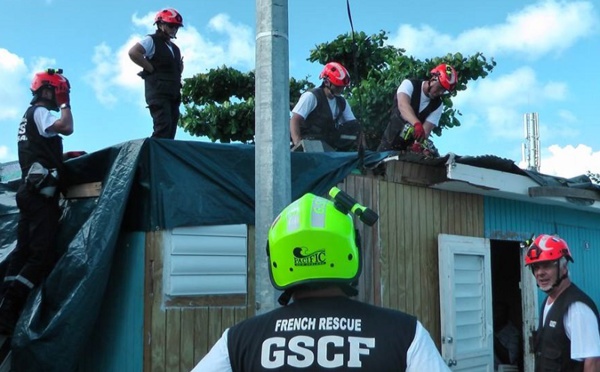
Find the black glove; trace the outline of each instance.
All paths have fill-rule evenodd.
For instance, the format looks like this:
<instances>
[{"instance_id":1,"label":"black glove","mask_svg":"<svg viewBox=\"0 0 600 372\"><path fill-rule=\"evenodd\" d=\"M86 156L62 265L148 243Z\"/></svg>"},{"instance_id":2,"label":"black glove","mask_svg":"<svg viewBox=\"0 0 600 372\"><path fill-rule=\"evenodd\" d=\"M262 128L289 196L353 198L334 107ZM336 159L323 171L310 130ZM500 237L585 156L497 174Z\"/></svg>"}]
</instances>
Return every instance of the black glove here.
<instances>
[{"instance_id":1,"label":"black glove","mask_svg":"<svg viewBox=\"0 0 600 372\"><path fill-rule=\"evenodd\" d=\"M141 70L143 71L140 71L137 75L141 77L143 79L144 79L148 76L152 74L151 73L145 70Z\"/></svg>"}]
</instances>

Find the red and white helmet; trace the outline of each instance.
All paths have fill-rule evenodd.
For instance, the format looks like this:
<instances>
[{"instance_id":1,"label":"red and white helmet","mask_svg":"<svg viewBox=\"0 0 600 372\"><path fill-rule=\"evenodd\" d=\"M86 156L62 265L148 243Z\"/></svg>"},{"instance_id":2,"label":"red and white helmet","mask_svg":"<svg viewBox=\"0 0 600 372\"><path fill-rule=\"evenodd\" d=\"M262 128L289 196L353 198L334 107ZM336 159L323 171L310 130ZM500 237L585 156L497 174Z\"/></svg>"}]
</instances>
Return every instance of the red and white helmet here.
<instances>
[{"instance_id":1,"label":"red and white helmet","mask_svg":"<svg viewBox=\"0 0 600 372\"><path fill-rule=\"evenodd\" d=\"M343 87L347 87L350 83L350 77L348 72L344 66L339 63L335 62L328 62L325 66L319 76L320 79L326 79L336 86Z\"/></svg>"},{"instance_id":2,"label":"red and white helmet","mask_svg":"<svg viewBox=\"0 0 600 372\"><path fill-rule=\"evenodd\" d=\"M555 235L542 234L535 238L533 242L527 247L527 251L525 257L525 265L528 266L532 264L540 262L555 261L563 257L572 262L573 260L570 250L565 240Z\"/></svg>"},{"instance_id":3,"label":"red and white helmet","mask_svg":"<svg viewBox=\"0 0 600 372\"><path fill-rule=\"evenodd\" d=\"M430 71L431 75L437 77L440 83L446 90L450 92L454 90L457 84L458 76L456 70L451 66L447 64L440 64L434 68Z\"/></svg>"},{"instance_id":4,"label":"red and white helmet","mask_svg":"<svg viewBox=\"0 0 600 372\"><path fill-rule=\"evenodd\" d=\"M48 69L44 71L36 73L32 81L30 89L34 95L42 88L46 87L54 89L55 94L65 94L70 92L70 85L68 80L62 75L63 71L62 69Z\"/></svg>"},{"instance_id":5,"label":"red and white helmet","mask_svg":"<svg viewBox=\"0 0 600 372\"><path fill-rule=\"evenodd\" d=\"M163 23L178 25L179 27L183 27L183 19L179 12L172 8L167 8L159 11L156 15L154 24Z\"/></svg>"}]
</instances>

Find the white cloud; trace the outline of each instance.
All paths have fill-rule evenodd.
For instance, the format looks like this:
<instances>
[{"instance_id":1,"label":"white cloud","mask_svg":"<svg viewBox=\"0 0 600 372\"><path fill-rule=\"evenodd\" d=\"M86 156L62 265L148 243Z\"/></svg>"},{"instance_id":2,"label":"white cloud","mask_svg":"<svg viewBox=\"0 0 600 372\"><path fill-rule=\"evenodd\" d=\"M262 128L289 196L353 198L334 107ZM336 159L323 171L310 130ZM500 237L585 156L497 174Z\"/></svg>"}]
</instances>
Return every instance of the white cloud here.
<instances>
[{"instance_id":1,"label":"white cloud","mask_svg":"<svg viewBox=\"0 0 600 372\"><path fill-rule=\"evenodd\" d=\"M577 122L577 118L574 113L573 113L570 111L562 109L563 110L559 110L557 114L563 122L568 123L568 124Z\"/></svg>"},{"instance_id":2,"label":"white cloud","mask_svg":"<svg viewBox=\"0 0 600 372\"><path fill-rule=\"evenodd\" d=\"M183 78L189 77L220 65L225 65L249 69L254 67L254 42L252 29L245 25L232 23L227 15L219 14L210 20L208 26L209 31L208 36L202 34L193 26L186 22L184 27L179 30L175 42L181 50L184 58L184 67ZM133 99L144 107L143 90L143 81L136 75L141 69L131 61L128 55L129 49L146 35L154 32L154 13L150 13L140 17L136 13L132 17L132 24L141 31L131 35L124 44L116 48L116 51L104 43L96 46L93 57L94 69L88 75L88 80L95 91L97 98L102 104L110 106L116 103L121 96L129 100ZM137 95L132 96L131 91L138 91ZM217 41L207 38L214 37Z\"/></svg>"},{"instance_id":3,"label":"white cloud","mask_svg":"<svg viewBox=\"0 0 600 372\"><path fill-rule=\"evenodd\" d=\"M595 173L600 173L600 151L594 152L591 147L581 144L575 146L569 145L562 147L556 145L552 145L542 151L542 155L540 172L546 174L568 178L578 176L584 174L588 171Z\"/></svg>"},{"instance_id":4,"label":"white cloud","mask_svg":"<svg viewBox=\"0 0 600 372\"><path fill-rule=\"evenodd\" d=\"M516 54L528 59L536 59L548 54L560 53L568 48L578 40L592 34L598 26L593 4L589 1L563 1L547 0L528 6L517 12L508 15L503 23L490 26L471 29L463 32L455 37L440 33L431 27L427 26L416 27L411 25L403 25L398 28L396 35L392 35L389 40L391 44L406 49L408 54L421 58L433 55L441 55L458 50L466 54L473 54L477 52L497 57L502 54Z\"/></svg>"},{"instance_id":5,"label":"white cloud","mask_svg":"<svg viewBox=\"0 0 600 372\"><path fill-rule=\"evenodd\" d=\"M131 19L134 26L138 27L139 28L146 29L146 34L152 33L156 26L152 25L154 24L154 19L156 12L148 12L148 13L140 17L138 17L137 13L133 14Z\"/></svg>"},{"instance_id":6,"label":"white cloud","mask_svg":"<svg viewBox=\"0 0 600 372\"><path fill-rule=\"evenodd\" d=\"M252 28L242 24L233 24L230 20L229 16L225 14L219 14L210 20L209 27L216 32L227 35L229 39L225 49L222 50L223 57L227 56L233 58L227 61L230 64L236 64L253 65L255 56L254 33Z\"/></svg>"},{"instance_id":7,"label":"white cloud","mask_svg":"<svg viewBox=\"0 0 600 372\"><path fill-rule=\"evenodd\" d=\"M459 93L453 100L454 107L463 110L467 107L472 117L478 118L482 121L474 125L480 130L485 130L492 138L501 139L523 139L523 115L542 104L551 101L561 101L565 99L567 94L566 84L557 82L550 82L546 83L538 81L535 71L528 67L522 67L508 74L497 77L489 76L485 79L469 83L468 90ZM465 117L461 122L465 122L469 117Z\"/></svg>"},{"instance_id":8,"label":"white cloud","mask_svg":"<svg viewBox=\"0 0 600 372\"><path fill-rule=\"evenodd\" d=\"M56 60L52 58L44 57L36 57L31 64L30 75L31 80L34 76L34 74L40 71L43 71L49 68L62 68L56 65ZM65 74L68 78L68 72L65 72Z\"/></svg>"},{"instance_id":9,"label":"white cloud","mask_svg":"<svg viewBox=\"0 0 600 372\"><path fill-rule=\"evenodd\" d=\"M112 89L115 83L115 79L114 77L118 72L118 65L114 64L114 56L110 47L104 43L94 47L94 56L91 58L95 66L94 70L86 76L86 80L95 92L97 99L106 106L113 106L118 100Z\"/></svg>"},{"instance_id":10,"label":"white cloud","mask_svg":"<svg viewBox=\"0 0 600 372\"><path fill-rule=\"evenodd\" d=\"M7 50L0 47L0 80L3 84L0 84L0 120L16 120L22 115L31 96L28 89L29 85L27 81L29 79L28 74L28 70L23 59Z\"/></svg>"},{"instance_id":11,"label":"white cloud","mask_svg":"<svg viewBox=\"0 0 600 372\"><path fill-rule=\"evenodd\" d=\"M5 145L0 145L0 163L10 161L15 159L17 157L11 154L10 153L10 149Z\"/></svg>"}]
</instances>

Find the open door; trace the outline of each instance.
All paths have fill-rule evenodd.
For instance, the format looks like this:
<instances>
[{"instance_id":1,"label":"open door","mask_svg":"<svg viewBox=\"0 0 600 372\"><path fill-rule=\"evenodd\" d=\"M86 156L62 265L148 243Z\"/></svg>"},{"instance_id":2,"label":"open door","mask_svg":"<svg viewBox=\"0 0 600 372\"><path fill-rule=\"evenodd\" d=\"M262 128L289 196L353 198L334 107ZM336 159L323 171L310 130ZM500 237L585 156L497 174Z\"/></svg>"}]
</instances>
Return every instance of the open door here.
<instances>
[{"instance_id":1,"label":"open door","mask_svg":"<svg viewBox=\"0 0 600 372\"><path fill-rule=\"evenodd\" d=\"M441 234L438 237L439 263L441 335L442 339L442 355L452 371L489 372L494 372L493 353L493 328L491 284L490 244L488 239Z\"/></svg>"},{"instance_id":2,"label":"open door","mask_svg":"<svg viewBox=\"0 0 600 372\"><path fill-rule=\"evenodd\" d=\"M522 327L523 335L524 372L533 372L534 368L535 356L533 352L533 335L538 326L539 319L538 308L537 284L535 278L532 274L530 268L521 264L521 282L520 282L522 298L523 328ZM524 262L524 257L526 250L522 248L520 262Z\"/></svg>"}]
</instances>

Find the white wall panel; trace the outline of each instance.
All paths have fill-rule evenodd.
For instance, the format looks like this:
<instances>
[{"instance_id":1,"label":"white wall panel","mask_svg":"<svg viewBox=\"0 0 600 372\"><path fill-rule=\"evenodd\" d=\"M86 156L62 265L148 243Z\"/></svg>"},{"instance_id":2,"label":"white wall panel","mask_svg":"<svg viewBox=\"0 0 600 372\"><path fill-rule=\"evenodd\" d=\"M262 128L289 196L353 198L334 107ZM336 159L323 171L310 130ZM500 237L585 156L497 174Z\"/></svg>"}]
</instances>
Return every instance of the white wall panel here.
<instances>
[{"instance_id":1,"label":"white wall panel","mask_svg":"<svg viewBox=\"0 0 600 372\"><path fill-rule=\"evenodd\" d=\"M248 270L247 257L247 225L225 225L221 226L204 226L177 228L169 232L165 240L165 296L192 296L234 294L245 294L247 290L247 274Z\"/></svg>"},{"instance_id":2,"label":"white wall panel","mask_svg":"<svg viewBox=\"0 0 600 372\"><path fill-rule=\"evenodd\" d=\"M246 289L246 275L215 275L205 276L199 275L195 276L191 275L189 276L173 276L171 279L170 296L191 296L200 294L207 295L234 294L245 293Z\"/></svg>"},{"instance_id":3,"label":"white wall panel","mask_svg":"<svg viewBox=\"0 0 600 372\"><path fill-rule=\"evenodd\" d=\"M193 256L171 256L171 275L215 275L219 274L224 275L230 274L237 275L245 275L247 271L247 260L246 256L206 256L197 255Z\"/></svg>"}]
</instances>

